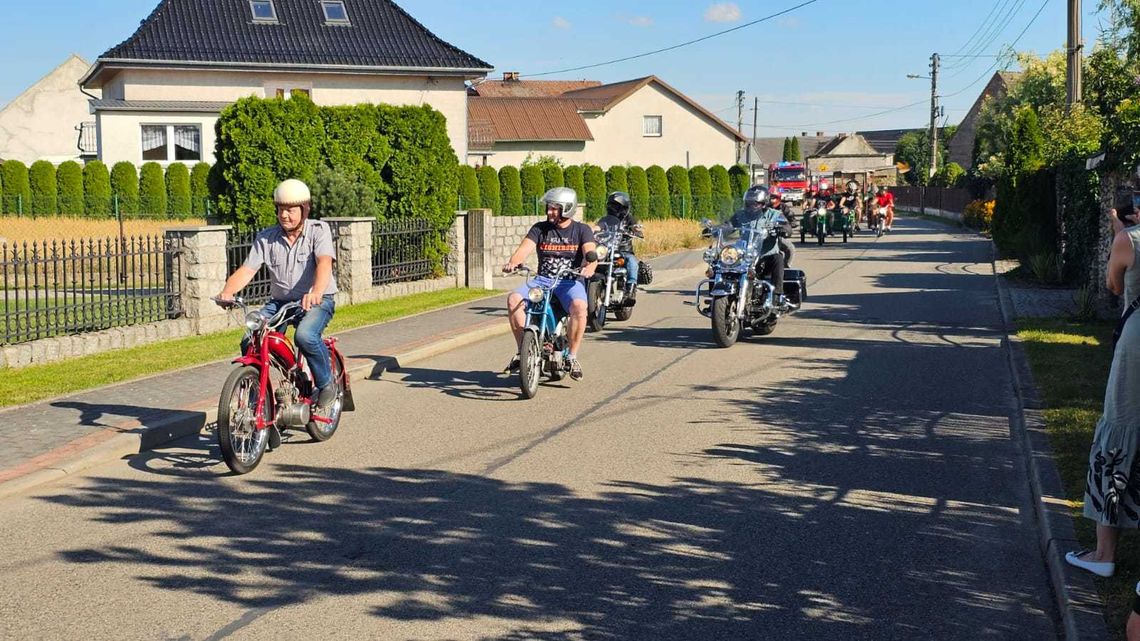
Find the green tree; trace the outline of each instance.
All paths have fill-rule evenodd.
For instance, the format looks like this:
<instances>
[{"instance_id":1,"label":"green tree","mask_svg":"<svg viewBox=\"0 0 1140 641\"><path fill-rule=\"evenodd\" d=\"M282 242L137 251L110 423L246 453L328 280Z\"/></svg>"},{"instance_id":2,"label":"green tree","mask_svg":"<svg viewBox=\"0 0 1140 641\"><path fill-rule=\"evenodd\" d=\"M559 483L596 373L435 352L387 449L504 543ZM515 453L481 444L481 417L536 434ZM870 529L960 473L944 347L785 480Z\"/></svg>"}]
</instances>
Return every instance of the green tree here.
<instances>
[{"instance_id":1,"label":"green tree","mask_svg":"<svg viewBox=\"0 0 1140 641\"><path fill-rule=\"evenodd\" d=\"M699 220L713 216L715 210L712 189L711 175L709 170L706 166L697 165L689 169L689 178L693 200L693 216Z\"/></svg>"},{"instance_id":2,"label":"green tree","mask_svg":"<svg viewBox=\"0 0 1140 641\"><path fill-rule=\"evenodd\" d=\"M605 212L606 189L605 172L599 167L595 165L586 165L584 171L584 178L585 200L579 195L579 202L584 202L586 206L586 217L592 220L598 220Z\"/></svg>"},{"instance_id":3,"label":"green tree","mask_svg":"<svg viewBox=\"0 0 1140 641\"><path fill-rule=\"evenodd\" d=\"M666 171L669 191L673 204L673 212L675 216L685 217L691 212L692 202L692 194L688 171L679 165L674 165Z\"/></svg>"},{"instance_id":4,"label":"green tree","mask_svg":"<svg viewBox=\"0 0 1140 641\"><path fill-rule=\"evenodd\" d=\"M616 165L609 168L606 172L606 191L610 193L618 191L629 192L628 175L628 169L624 166Z\"/></svg>"},{"instance_id":5,"label":"green tree","mask_svg":"<svg viewBox=\"0 0 1140 641\"><path fill-rule=\"evenodd\" d=\"M191 196L191 178L189 169L184 163L176 162L171 164L166 168L165 179L167 198L167 214L172 218L183 219L190 216L192 207Z\"/></svg>"},{"instance_id":6,"label":"green tree","mask_svg":"<svg viewBox=\"0 0 1140 641\"><path fill-rule=\"evenodd\" d=\"M545 188L548 189L565 186L565 180L564 171L561 166L554 164L547 164L542 167Z\"/></svg>"},{"instance_id":7,"label":"green tree","mask_svg":"<svg viewBox=\"0 0 1140 641\"><path fill-rule=\"evenodd\" d=\"M650 194L646 170L638 166L633 166L628 169L627 178L629 185L629 191L631 198L631 209L633 216L639 220L643 220L649 217L650 207Z\"/></svg>"},{"instance_id":8,"label":"green tree","mask_svg":"<svg viewBox=\"0 0 1140 641\"><path fill-rule=\"evenodd\" d=\"M119 210L123 215L136 215L139 210L139 178L136 168L132 163L125 161L116 162L111 171L111 181L112 197L117 199Z\"/></svg>"},{"instance_id":9,"label":"green tree","mask_svg":"<svg viewBox=\"0 0 1140 641\"><path fill-rule=\"evenodd\" d=\"M316 172L312 182L312 216L317 219L339 217L376 218L379 214L379 206L372 192L374 188L358 178L322 165Z\"/></svg>"},{"instance_id":10,"label":"green tree","mask_svg":"<svg viewBox=\"0 0 1140 641\"><path fill-rule=\"evenodd\" d=\"M479 184L481 203L481 207L492 210L497 215L501 213L502 201L501 188L499 182L499 177L494 168L485 165L477 168L476 173Z\"/></svg>"},{"instance_id":11,"label":"green tree","mask_svg":"<svg viewBox=\"0 0 1140 641\"><path fill-rule=\"evenodd\" d=\"M574 190L580 199L584 197L585 192L584 177L584 168L579 165L571 165L564 169L565 186Z\"/></svg>"},{"instance_id":12,"label":"green tree","mask_svg":"<svg viewBox=\"0 0 1140 641\"><path fill-rule=\"evenodd\" d=\"M106 218L112 214L112 209L110 177L107 167L103 162L96 160L87 163L83 168L84 210L85 216L89 218Z\"/></svg>"},{"instance_id":13,"label":"green tree","mask_svg":"<svg viewBox=\"0 0 1140 641\"><path fill-rule=\"evenodd\" d=\"M786 161L789 159L791 140L790 138L786 137L783 142L783 145L781 155L781 160Z\"/></svg>"},{"instance_id":14,"label":"green tree","mask_svg":"<svg viewBox=\"0 0 1140 641\"><path fill-rule=\"evenodd\" d=\"M715 205L715 213L718 218L723 218L734 211L731 181L727 168L721 165L713 165L709 170L713 196Z\"/></svg>"},{"instance_id":15,"label":"green tree","mask_svg":"<svg viewBox=\"0 0 1140 641\"><path fill-rule=\"evenodd\" d=\"M479 182L475 168L467 165L459 165L459 202L458 207L461 209L475 209L483 207Z\"/></svg>"},{"instance_id":16,"label":"green tree","mask_svg":"<svg viewBox=\"0 0 1140 641\"><path fill-rule=\"evenodd\" d=\"M150 216L164 216L167 212L167 194L162 167L156 162L148 162L143 164L140 170L140 183L139 187L140 199L140 213Z\"/></svg>"},{"instance_id":17,"label":"green tree","mask_svg":"<svg viewBox=\"0 0 1140 641\"><path fill-rule=\"evenodd\" d=\"M728 169L733 200L738 202L742 199L744 192L751 186L751 176L748 168L738 164Z\"/></svg>"},{"instance_id":18,"label":"green tree","mask_svg":"<svg viewBox=\"0 0 1140 641\"><path fill-rule=\"evenodd\" d=\"M798 137L791 137L789 145L788 152L785 158L786 161L794 161L798 162L803 160L799 139Z\"/></svg>"},{"instance_id":19,"label":"green tree","mask_svg":"<svg viewBox=\"0 0 1140 641\"><path fill-rule=\"evenodd\" d=\"M499 171L499 178L501 189L502 215L509 216L523 215L523 202L519 170L512 166L504 166Z\"/></svg>"},{"instance_id":20,"label":"green tree","mask_svg":"<svg viewBox=\"0 0 1140 641\"><path fill-rule=\"evenodd\" d=\"M672 218L673 212L669 189L669 184L665 170L657 165L653 165L646 169L649 194L649 218Z\"/></svg>"},{"instance_id":21,"label":"green tree","mask_svg":"<svg viewBox=\"0 0 1140 641\"><path fill-rule=\"evenodd\" d=\"M84 189L83 185L84 179L82 167L76 161L66 161L57 168L58 204L59 213L64 216L82 216L84 212Z\"/></svg>"},{"instance_id":22,"label":"green tree","mask_svg":"<svg viewBox=\"0 0 1140 641\"><path fill-rule=\"evenodd\" d=\"M6 160L0 167L0 173L2 173L3 205L4 213L13 214L19 213L32 214L31 198L32 199L28 170L25 164L16 160Z\"/></svg>"},{"instance_id":23,"label":"green tree","mask_svg":"<svg viewBox=\"0 0 1140 641\"><path fill-rule=\"evenodd\" d=\"M210 165L204 162L197 162L191 170L191 188L192 216L200 218L206 216L210 194L208 181L210 170Z\"/></svg>"},{"instance_id":24,"label":"green tree","mask_svg":"<svg viewBox=\"0 0 1140 641\"><path fill-rule=\"evenodd\" d=\"M58 212L58 202L56 169L54 165L48 161L40 160L32 164L29 173L29 178L31 194L31 212L37 216L55 216Z\"/></svg>"},{"instance_id":25,"label":"green tree","mask_svg":"<svg viewBox=\"0 0 1140 641\"><path fill-rule=\"evenodd\" d=\"M539 214L537 202L546 191L544 177L541 168L536 165L524 165L520 171L521 189L523 206L528 215Z\"/></svg>"},{"instance_id":26,"label":"green tree","mask_svg":"<svg viewBox=\"0 0 1140 641\"><path fill-rule=\"evenodd\" d=\"M951 162L939 168L939 169L932 182L934 185L942 187L956 187L965 176L965 170L957 163Z\"/></svg>"},{"instance_id":27,"label":"green tree","mask_svg":"<svg viewBox=\"0 0 1140 641\"><path fill-rule=\"evenodd\" d=\"M903 162L910 166L910 170L904 174L904 178L908 184L917 185L925 185L928 181L930 162L929 164L930 149L928 133L920 131L911 131L900 137L896 144L895 155L896 162Z\"/></svg>"}]
</instances>

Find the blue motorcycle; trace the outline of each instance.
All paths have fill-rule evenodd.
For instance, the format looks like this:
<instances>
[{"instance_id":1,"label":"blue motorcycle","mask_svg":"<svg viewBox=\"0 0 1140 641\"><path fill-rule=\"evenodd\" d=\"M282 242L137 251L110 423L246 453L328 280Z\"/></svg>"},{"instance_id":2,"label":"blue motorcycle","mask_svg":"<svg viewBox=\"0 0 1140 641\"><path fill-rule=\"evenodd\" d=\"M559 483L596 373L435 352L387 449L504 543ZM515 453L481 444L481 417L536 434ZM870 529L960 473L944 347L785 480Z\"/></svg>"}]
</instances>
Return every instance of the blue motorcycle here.
<instances>
[{"instance_id":1,"label":"blue motorcycle","mask_svg":"<svg viewBox=\"0 0 1140 641\"><path fill-rule=\"evenodd\" d=\"M561 381L569 372L569 341L567 333L568 310L563 309L553 292L561 281L580 278L580 273L570 269L565 269L553 278L537 278L528 280L529 290L524 301L527 323L524 329L519 354L519 378L520 388L524 397L529 400L536 395L542 376L546 376L552 381ZM587 262L593 262L597 258L593 251L586 255ZM534 274L533 270L525 266L520 266L519 271Z\"/></svg>"}]
</instances>

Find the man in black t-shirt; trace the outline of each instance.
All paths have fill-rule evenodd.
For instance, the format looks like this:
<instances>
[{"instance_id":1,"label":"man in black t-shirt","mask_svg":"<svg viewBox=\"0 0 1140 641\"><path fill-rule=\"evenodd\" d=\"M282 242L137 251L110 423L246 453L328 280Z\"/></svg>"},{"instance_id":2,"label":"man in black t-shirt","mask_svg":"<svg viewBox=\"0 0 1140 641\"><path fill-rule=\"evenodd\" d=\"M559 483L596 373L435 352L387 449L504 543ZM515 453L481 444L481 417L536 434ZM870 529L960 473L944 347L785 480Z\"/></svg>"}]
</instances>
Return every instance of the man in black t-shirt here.
<instances>
[{"instance_id":1,"label":"man in black t-shirt","mask_svg":"<svg viewBox=\"0 0 1140 641\"><path fill-rule=\"evenodd\" d=\"M555 280L565 269L580 270L583 277L590 278L596 268L596 262L585 263L585 255L596 249L596 241L591 227L573 219L577 204L576 192L571 188L561 187L548 190L543 198L546 208L547 220L534 225L503 268L504 273L514 272L533 251L537 250L539 267L537 279ZM568 314L567 335L569 342L569 362L571 379L582 380L583 374L577 355L585 330L588 305L586 289L581 280L574 277L558 281L553 292ZM520 351L526 320L524 301L531 285L525 284L508 295L508 313L510 324ZM520 365L517 353L507 369L513 372Z\"/></svg>"}]
</instances>

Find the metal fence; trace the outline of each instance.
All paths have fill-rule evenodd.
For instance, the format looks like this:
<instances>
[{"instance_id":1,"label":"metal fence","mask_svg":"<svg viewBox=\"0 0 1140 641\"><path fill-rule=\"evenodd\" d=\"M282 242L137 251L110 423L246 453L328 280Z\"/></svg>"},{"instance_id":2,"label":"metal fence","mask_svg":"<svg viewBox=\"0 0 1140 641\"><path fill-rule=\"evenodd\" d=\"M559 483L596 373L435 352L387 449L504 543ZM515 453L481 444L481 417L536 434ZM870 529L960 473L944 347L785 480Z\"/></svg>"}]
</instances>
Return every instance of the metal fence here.
<instances>
[{"instance_id":1,"label":"metal fence","mask_svg":"<svg viewBox=\"0 0 1140 641\"><path fill-rule=\"evenodd\" d=\"M25 242L13 245L0 245L0 275L3 287L3 344L13 344L57 336L165 320L181 315L180 294L175 278L180 254L163 236L138 236L121 238Z\"/></svg>"},{"instance_id":2,"label":"metal fence","mask_svg":"<svg viewBox=\"0 0 1140 641\"><path fill-rule=\"evenodd\" d=\"M257 230L231 230L228 235L227 244L227 274L232 274L234 270L243 265L250 254L253 242L258 232ZM250 304L263 304L270 299L270 278L267 265L263 264L258 271L254 278L243 290L242 297Z\"/></svg>"},{"instance_id":3,"label":"metal fence","mask_svg":"<svg viewBox=\"0 0 1140 641\"><path fill-rule=\"evenodd\" d=\"M974 199L970 191L966 189L954 188L911 186L901 186L891 188L898 207L919 211L929 208L958 213L964 212L966 205Z\"/></svg>"},{"instance_id":4,"label":"metal fence","mask_svg":"<svg viewBox=\"0 0 1140 641\"><path fill-rule=\"evenodd\" d=\"M433 240L438 238L439 234L425 218L374 223L372 238L372 264L373 284L377 285L418 280L430 277L433 273L433 265L428 253L429 247Z\"/></svg>"}]
</instances>

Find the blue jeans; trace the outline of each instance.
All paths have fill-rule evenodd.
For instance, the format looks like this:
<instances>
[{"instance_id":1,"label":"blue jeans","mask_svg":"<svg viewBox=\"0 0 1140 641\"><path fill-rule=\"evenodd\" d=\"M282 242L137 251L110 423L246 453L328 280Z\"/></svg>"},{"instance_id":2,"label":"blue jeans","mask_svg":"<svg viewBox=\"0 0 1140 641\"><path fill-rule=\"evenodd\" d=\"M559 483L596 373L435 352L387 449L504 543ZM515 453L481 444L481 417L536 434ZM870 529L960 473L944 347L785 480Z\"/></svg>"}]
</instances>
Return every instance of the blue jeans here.
<instances>
[{"instance_id":1,"label":"blue jeans","mask_svg":"<svg viewBox=\"0 0 1140 641\"><path fill-rule=\"evenodd\" d=\"M636 287L638 283L639 267L639 262L633 253L625 253L626 263L628 278L627 289L632 292Z\"/></svg>"},{"instance_id":2,"label":"blue jeans","mask_svg":"<svg viewBox=\"0 0 1140 641\"><path fill-rule=\"evenodd\" d=\"M335 299L333 295L327 295L322 298L321 303L311 308L308 312L298 309L288 323L296 325L294 340L307 361L316 389L325 388L331 381L331 371L330 354L321 335L335 313ZM291 301L271 300L258 312L267 318L272 317L282 306Z\"/></svg>"}]
</instances>

